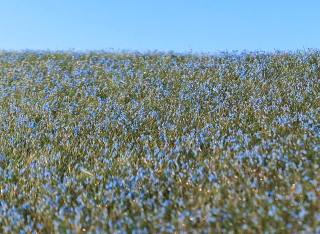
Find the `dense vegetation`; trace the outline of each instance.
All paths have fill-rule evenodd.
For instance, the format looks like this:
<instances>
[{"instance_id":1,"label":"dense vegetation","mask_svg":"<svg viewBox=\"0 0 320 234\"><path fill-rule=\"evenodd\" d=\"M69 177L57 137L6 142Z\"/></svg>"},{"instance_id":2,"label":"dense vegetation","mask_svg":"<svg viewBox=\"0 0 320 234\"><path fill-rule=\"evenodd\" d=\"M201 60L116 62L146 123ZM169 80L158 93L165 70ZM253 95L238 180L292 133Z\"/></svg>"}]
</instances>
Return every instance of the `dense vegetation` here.
<instances>
[{"instance_id":1,"label":"dense vegetation","mask_svg":"<svg viewBox=\"0 0 320 234\"><path fill-rule=\"evenodd\" d=\"M320 50L291 52L254 52L209 54L133 53L90 52L86 53L64 52L0 52L0 233L102 233L191 233L230 233L320 232L320 175L319 171L320 139Z\"/></svg>"}]
</instances>

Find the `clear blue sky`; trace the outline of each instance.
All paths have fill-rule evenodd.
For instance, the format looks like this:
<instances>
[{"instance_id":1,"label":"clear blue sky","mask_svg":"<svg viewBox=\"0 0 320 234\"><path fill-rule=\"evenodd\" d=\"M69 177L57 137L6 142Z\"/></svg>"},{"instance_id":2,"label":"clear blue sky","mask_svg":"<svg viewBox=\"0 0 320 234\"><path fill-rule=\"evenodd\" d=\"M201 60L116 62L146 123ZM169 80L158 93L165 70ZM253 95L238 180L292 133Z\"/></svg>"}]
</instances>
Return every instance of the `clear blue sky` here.
<instances>
[{"instance_id":1,"label":"clear blue sky","mask_svg":"<svg viewBox=\"0 0 320 234\"><path fill-rule=\"evenodd\" d=\"M149 50L185 52L205 52L241 50L260 50L273 51L274 49L291 50L320 47L320 0L267 0L263 1L255 0L149 0L56 0L0 0L0 49L11 50L33 49L50 50L78 49L83 50L107 50L111 48L123 50L138 50L143 52Z\"/></svg>"}]
</instances>

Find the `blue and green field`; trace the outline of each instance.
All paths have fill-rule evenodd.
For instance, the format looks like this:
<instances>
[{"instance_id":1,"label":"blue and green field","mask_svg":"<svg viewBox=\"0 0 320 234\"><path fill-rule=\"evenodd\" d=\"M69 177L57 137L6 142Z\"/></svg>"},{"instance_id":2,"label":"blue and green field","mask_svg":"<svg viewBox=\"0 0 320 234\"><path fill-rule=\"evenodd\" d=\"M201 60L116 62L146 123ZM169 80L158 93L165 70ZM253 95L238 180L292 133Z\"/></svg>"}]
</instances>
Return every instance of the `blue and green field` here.
<instances>
[{"instance_id":1,"label":"blue and green field","mask_svg":"<svg viewBox=\"0 0 320 234\"><path fill-rule=\"evenodd\" d=\"M307 51L243 52L222 52L218 54L111 52L32 51L16 52L0 51L0 233L257 233L320 233L320 50L312 49Z\"/></svg>"}]
</instances>

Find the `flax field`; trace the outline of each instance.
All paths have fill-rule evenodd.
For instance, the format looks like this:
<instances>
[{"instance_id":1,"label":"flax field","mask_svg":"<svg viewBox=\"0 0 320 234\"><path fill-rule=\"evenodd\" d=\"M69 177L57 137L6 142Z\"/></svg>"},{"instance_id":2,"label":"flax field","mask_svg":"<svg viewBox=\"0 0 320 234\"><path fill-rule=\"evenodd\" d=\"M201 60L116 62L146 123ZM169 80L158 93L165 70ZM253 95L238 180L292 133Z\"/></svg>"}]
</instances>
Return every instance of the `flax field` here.
<instances>
[{"instance_id":1,"label":"flax field","mask_svg":"<svg viewBox=\"0 0 320 234\"><path fill-rule=\"evenodd\" d=\"M278 51L270 52L256 51L208 53L117 52L31 51L0 51L0 233L269 233L320 233L320 50L311 49L304 51Z\"/></svg>"}]
</instances>

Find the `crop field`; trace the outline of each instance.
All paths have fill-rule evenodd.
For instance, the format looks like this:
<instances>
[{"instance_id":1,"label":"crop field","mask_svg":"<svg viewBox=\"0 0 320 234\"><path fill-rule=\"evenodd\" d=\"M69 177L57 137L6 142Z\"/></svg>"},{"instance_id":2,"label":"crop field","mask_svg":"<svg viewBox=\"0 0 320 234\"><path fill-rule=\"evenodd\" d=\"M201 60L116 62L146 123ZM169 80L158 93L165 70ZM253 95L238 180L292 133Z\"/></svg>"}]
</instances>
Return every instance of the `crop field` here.
<instances>
[{"instance_id":1,"label":"crop field","mask_svg":"<svg viewBox=\"0 0 320 234\"><path fill-rule=\"evenodd\" d=\"M270 233L320 233L320 50L310 49L306 51L244 52L222 52L218 54L113 52L30 51L20 52L0 51L0 233Z\"/></svg>"}]
</instances>

